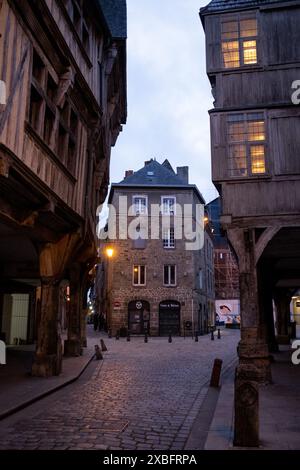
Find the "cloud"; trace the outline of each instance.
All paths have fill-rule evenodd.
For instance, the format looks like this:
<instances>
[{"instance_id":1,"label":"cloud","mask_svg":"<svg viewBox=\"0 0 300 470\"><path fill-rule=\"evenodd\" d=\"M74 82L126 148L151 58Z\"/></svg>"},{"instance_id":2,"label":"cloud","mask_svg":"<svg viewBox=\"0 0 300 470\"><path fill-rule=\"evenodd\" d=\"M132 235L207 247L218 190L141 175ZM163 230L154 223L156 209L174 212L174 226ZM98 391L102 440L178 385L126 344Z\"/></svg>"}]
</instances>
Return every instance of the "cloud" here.
<instances>
[{"instance_id":1,"label":"cloud","mask_svg":"<svg viewBox=\"0 0 300 470\"><path fill-rule=\"evenodd\" d=\"M209 83L205 69L205 44L204 35L198 12L207 2L192 0L128 0L128 120L112 154L112 163L111 180L115 182L122 179L127 168L138 170L149 157L155 157L160 161L167 157L173 166L190 165L190 182L196 184L207 200L214 199L216 192L211 182L210 163L210 146L208 109L212 108L212 100Z\"/></svg>"}]
</instances>

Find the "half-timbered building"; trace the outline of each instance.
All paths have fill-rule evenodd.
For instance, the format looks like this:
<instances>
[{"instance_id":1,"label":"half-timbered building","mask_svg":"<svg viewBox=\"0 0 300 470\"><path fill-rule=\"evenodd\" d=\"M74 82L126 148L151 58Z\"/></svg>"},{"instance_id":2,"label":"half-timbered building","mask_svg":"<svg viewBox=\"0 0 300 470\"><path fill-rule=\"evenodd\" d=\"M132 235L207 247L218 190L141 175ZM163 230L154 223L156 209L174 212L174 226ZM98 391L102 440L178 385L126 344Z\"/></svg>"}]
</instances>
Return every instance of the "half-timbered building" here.
<instances>
[{"instance_id":1,"label":"half-timbered building","mask_svg":"<svg viewBox=\"0 0 300 470\"><path fill-rule=\"evenodd\" d=\"M32 343L37 345L32 371L32 375L47 376L61 373L62 353L68 355L79 355L85 343L84 321L86 292L89 284L89 273L97 260L96 217L97 206L104 201L108 188L110 153L126 120L126 0L0 0L0 70L1 92L0 127L0 329L2 338L9 344ZM63 328L66 328L66 339L62 342Z\"/></svg>"}]
</instances>

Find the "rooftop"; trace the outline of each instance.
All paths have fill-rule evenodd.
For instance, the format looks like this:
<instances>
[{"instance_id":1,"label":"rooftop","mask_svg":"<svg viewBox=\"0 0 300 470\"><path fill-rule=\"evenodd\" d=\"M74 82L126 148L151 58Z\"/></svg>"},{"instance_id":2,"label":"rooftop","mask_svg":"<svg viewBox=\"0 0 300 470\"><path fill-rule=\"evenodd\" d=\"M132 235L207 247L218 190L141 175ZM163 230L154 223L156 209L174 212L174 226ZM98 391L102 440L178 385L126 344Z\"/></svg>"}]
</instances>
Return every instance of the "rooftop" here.
<instances>
[{"instance_id":1,"label":"rooftop","mask_svg":"<svg viewBox=\"0 0 300 470\"><path fill-rule=\"evenodd\" d=\"M200 10L201 14L205 13L222 11L227 10L242 8L255 7L259 7L260 5L276 3L282 3L291 0L212 0L208 5Z\"/></svg>"},{"instance_id":2,"label":"rooftop","mask_svg":"<svg viewBox=\"0 0 300 470\"><path fill-rule=\"evenodd\" d=\"M101 9L107 25L110 31L112 38L117 39L126 39L127 35L127 13L126 0L98 0Z\"/></svg>"}]
</instances>

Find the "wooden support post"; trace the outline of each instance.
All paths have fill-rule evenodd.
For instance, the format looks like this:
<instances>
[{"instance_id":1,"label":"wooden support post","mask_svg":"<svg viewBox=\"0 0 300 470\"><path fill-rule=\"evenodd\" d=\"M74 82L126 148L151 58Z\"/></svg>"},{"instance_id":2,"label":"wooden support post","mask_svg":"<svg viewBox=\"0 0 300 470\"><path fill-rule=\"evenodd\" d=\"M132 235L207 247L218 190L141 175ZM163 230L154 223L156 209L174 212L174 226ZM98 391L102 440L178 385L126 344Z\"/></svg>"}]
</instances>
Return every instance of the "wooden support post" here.
<instances>
[{"instance_id":1,"label":"wooden support post","mask_svg":"<svg viewBox=\"0 0 300 470\"><path fill-rule=\"evenodd\" d=\"M60 331L59 304L59 282L54 278L43 278L41 286L41 314L37 342L37 348L34 362L32 368L32 375L35 376L46 377L54 375L59 375L61 371L62 359L62 353Z\"/></svg>"},{"instance_id":2,"label":"wooden support post","mask_svg":"<svg viewBox=\"0 0 300 470\"><path fill-rule=\"evenodd\" d=\"M248 365L238 366L236 371L235 386L235 415L234 438L234 445L242 447L257 447L259 444L259 399L257 375L257 370L255 366L251 364Z\"/></svg>"},{"instance_id":3,"label":"wooden support post","mask_svg":"<svg viewBox=\"0 0 300 470\"><path fill-rule=\"evenodd\" d=\"M70 306L68 326L68 337L64 344L64 354L67 356L79 356L81 353L81 328L82 300L82 293L81 272L81 268L79 263L77 263L72 265L70 272Z\"/></svg>"}]
</instances>

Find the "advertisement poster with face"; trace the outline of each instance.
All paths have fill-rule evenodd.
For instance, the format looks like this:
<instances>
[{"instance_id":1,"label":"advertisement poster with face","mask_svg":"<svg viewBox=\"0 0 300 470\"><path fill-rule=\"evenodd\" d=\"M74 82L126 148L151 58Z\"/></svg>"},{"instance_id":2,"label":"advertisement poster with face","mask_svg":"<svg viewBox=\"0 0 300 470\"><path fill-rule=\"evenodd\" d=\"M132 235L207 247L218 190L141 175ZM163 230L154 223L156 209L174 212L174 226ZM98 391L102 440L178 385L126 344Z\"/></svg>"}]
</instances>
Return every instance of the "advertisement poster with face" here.
<instances>
[{"instance_id":1,"label":"advertisement poster with face","mask_svg":"<svg viewBox=\"0 0 300 470\"><path fill-rule=\"evenodd\" d=\"M240 309L239 300L216 300L215 304L216 306L216 324L223 325L240 325Z\"/></svg>"}]
</instances>

